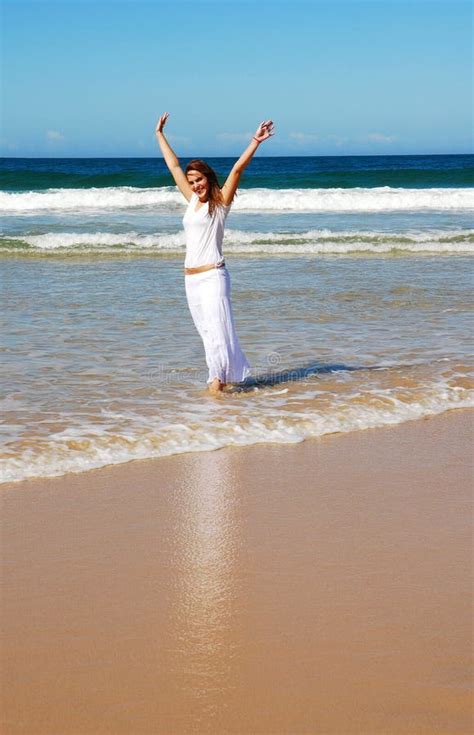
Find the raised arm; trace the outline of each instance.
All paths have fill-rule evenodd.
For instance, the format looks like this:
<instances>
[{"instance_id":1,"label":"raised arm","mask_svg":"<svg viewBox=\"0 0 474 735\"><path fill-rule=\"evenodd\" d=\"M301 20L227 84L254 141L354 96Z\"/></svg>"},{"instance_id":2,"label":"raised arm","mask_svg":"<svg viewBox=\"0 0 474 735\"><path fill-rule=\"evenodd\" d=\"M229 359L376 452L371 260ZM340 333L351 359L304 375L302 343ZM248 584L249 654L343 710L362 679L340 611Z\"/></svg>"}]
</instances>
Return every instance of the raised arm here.
<instances>
[{"instance_id":1,"label":"raised arm","mask_svg":"<svg viewBox=\"0 0 474 735\"><path fill-rule=\"evenodd\" d=\"M223 203L227 206L231 204L239 183L241 175L251 160L257 149L262 142L266 140L274 134L273 129L273 122L269 120L261 123L257 129L250 143L233 167L227 178L222 190Z\"/></svg>"},{"instance_id":2,"label":"raised arm","mask_svg":"<svg viewBox=\"0 0 474 735\"><path fill-rule=\"evenodd\" d=\"M170 113L165 112L160 118L156 127L156 136L166 164L176 184L181 192L188 201L190 200L193 192L174 152L165 137L163 130Z\"/></svg>"}]
</instances>

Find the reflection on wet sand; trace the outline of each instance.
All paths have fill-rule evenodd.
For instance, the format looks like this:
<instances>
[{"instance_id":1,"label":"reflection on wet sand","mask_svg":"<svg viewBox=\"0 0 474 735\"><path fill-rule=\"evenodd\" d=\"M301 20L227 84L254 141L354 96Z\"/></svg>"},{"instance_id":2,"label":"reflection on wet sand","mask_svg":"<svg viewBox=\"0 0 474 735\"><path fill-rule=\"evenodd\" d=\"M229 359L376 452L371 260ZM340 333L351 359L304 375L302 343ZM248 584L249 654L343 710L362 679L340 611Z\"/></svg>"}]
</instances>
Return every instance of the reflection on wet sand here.
<instances>
[{"instance_id":1,"label":"reflection on wet sand","mask_svg":"<svg viewBox=\"0 0 474 735\"><path fill-rule=\"evenodd\" d=\"M175 585L172 605L170 609L175 649L170 676L179 676L188 714L196 727L202 718L214 718L217 709L231 696L231 673L236 646L236 606L238 598L238 560L241 536L237 479L234 475L234 463L229 455L221 452L201 453L192 461L192 470L184 480L174 532L172 561L175 572Z\"/></svg>"}]
</instances>

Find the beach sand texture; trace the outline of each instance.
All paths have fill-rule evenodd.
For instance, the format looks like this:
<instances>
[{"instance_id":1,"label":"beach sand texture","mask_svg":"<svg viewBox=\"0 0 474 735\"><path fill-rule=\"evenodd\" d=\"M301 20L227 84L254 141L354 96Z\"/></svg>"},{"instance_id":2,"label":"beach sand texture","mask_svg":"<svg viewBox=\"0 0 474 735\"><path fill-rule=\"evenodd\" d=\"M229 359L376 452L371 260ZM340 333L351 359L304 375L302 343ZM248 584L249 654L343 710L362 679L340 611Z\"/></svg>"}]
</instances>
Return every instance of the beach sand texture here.
<instances>
[{"instance_id":1,"label":"beach sand texture","mask_svg":"<svg viewBox=\"0 0 474 735\"><path fill-rule=\"evenodd\" d=\"M6 735L136 735L196 733L440 734L472 732L470 661L472 653L472 412L460 410L392 427L324 437L289 446L267 444L142 461L52 479L32 480L2 486L2 732Z\"/></svg>"}]
</instances>

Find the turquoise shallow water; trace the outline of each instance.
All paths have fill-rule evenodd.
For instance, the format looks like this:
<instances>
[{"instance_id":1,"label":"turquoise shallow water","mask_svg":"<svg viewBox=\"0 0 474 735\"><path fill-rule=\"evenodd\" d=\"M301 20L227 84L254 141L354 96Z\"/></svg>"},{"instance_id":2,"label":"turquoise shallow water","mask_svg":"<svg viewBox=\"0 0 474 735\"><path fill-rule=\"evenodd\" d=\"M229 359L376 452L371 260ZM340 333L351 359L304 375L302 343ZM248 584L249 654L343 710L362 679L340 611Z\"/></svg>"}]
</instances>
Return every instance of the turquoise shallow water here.
<instances>
[{"instance_id":1,"label":"turquoise shallow water","mask_svg":"<svg viewBox=\"0 0 474 735\"><path fill-rule=\"evenodd\" d=\"M71 265L70 258L35 262L8 259L3 268L9 307L3 352L4 388L2 404L3 468L5 480L75 471L136 458L265 441L291 442L336 431L346 431L399 422L473 404L470 358L470 259L465 257L382 257L303 256L228 259L233 285L233 301L240 340L252 364L255 381L240 392L215 400L204 394L206 374L203 350L186 308L180 259L86 260Z\"/></svg>"},{"instance_id":2,"label":"turquoise shallow water","mask_svg":"<svg viewBox=\"0 0 474 735\"><path fill-rule=\"evenodd\" d=\"M181 222L185 202L166 179L151 180L156 163L76 161L9 163L10 184L0 195L4 224L0 241L0 265L6 306L3 310L1 468L3 480L60 474L138 458L266 441L291 442L336 431L349 431L404 421L472 404L472 259L474 200L465 176L473 157L434 157L337 162L339 185L334 187L335 160L255 159L227 222L225 253L233 284L233 304L241 342L253 366L253 379L244 389L215 401L204 394L206 376L203 349L186 308L182 270L184 243Z\"/></svg>"}]
</instances>

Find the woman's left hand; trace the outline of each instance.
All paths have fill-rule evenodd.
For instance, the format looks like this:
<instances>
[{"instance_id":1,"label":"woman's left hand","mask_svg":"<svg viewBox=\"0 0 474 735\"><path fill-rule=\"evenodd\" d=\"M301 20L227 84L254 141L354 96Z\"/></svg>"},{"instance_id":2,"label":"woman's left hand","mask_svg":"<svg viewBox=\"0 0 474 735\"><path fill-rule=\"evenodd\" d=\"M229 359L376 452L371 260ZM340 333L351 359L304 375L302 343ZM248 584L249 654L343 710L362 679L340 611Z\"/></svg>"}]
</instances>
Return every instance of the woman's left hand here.
<instances>
[{"instance_id":1,"label":"woman's left hand","mask_svg":"<svg viewBox=\"0 0 474 735\"><path fill-rule=\"evenodd\" d=\"M274 125L272 119L267 121L263 121L259 126L253 137L260 143L274 135L273 129Z\"/></svg>"}]
</instances>

